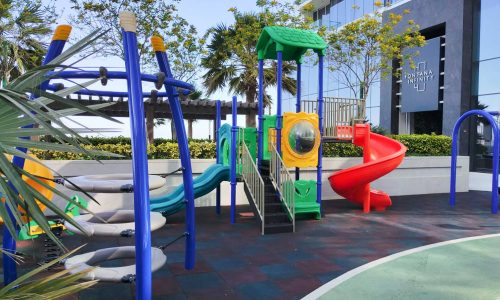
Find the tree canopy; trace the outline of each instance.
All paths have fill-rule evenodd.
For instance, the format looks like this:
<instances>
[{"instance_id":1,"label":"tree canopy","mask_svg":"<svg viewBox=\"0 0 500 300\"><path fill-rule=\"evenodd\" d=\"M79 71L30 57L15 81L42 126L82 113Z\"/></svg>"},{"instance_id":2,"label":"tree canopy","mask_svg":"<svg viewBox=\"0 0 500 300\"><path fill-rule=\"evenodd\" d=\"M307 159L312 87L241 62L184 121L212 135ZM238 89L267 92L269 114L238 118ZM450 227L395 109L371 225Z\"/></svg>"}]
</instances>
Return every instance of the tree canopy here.
<instances>
[{"instance_id":1,"label":"tree canopy","mask_svg":"<svg viewBox=\"0 0 500 300\"><path fill-rule=\"evenodd\" d=\"M246 102L252 103L256 101L258 93L258 57L256 49L256 45L262 30L265 26L277 25L298 28L311 28L311 20L303 16L294 4L286 2L259 0L256 5L260 8L260 13L244 13L235 8L230 9L234 17L234 23L229 25L219 24L209 29L208 33L211 39L207 46L208 53L202 58L202 66L207 69L203 77L204 84L207 90L207 94L211 94L218 90L228 89L230 93L234 93L238 95L244 95ZM295 69L295 63L283 63L283 89L294 95L296 91L296 80L290 76ZM264 73L265 88L276 84L276 64L272 62L266 62ZM250 114L247 118L246 126L255 127L255 116ZM265 98L266 105L270 105L271 101L270 96L266 93Z\"/></svg>"},{"instance_id":2,"label":"tree canopy","mask_svg":"<svg viewBox=\"0 0 500 300\"><path fill-rule=\"evenodd\" d=\"M196 80L199 65L199 61L205 41L205 37L199 37L197 29L178 14L176 5L180 0L159 1L147 0L70 0L78 21L77 27L85 32L93 31L98 28L109 30L107 38L95 46L99 48L99 56L115 56L124 57L121 29L118 20L119 13L124 10L132 11L136 15L138 28L137 32L139 51L142 66L151 70L157 70L156 60L149 39L154 35L159 35L164 39L171 64L172 72L177 79L191 82Z\"/></svg>"},{"instance_id":3,"label":"tree canopy","mask_svg":"<svg viewBox=\"0 0 500 300\"><path fill-rule=\"evenodd\" d=\"M51 26L54 22L56 16L52 1L44 4L39 0L0 0L0 78L3 84L9 82L22 74L27 70L40 65L46 50L48 40L52 31Z\"/></svg>"},{"instance_id":4,"label":"tree canopy","mask_svg":"<svg viewBox=\"0 0 500 300\"><path fill-rule=\"evenodd\" d=\"M409 60L411 64L414 54L409 54L403 50L423 46L426 40L419 32L420 27L412 20L404 20L403 18L410 12L406 9L402 15L391 13L387 14L387 19L384 23L381 12L365 15L361 18L345 25L341 28L330 31L326 34L329 45L327 53L330 69L338 74L338 79L340 83L351 89L355 97L364 98L368 95L370 86L381 76L393 75L399 78L400 72L397 68L393 68L393 60L400 61Z\"/></svg>"}]
</instances>

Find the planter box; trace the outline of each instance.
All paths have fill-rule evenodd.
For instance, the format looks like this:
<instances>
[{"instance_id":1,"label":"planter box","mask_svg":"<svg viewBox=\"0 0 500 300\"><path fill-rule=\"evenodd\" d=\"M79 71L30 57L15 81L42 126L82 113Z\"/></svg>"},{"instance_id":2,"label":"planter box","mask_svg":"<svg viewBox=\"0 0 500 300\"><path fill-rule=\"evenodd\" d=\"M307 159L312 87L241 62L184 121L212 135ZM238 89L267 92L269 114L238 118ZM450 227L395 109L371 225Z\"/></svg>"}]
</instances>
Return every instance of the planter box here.
<instances>
[{"instance_id":1,"label":"planter box","mask_svg":"<svg viewBox=\"0 0 500 300\"><path fill-rule=\"evenodd\" d=\"M450 157L406 157L403 162L397 169L374 182L372 188L382 190L393 196L422 194L449 193L450 171ZM132 173L130 160L108 160L101 163L93 161L44 161L50 167L65 176L72 176L98 174L123 173ZM323 158L322 198L326 200L341 199L329 186L328 178L333 172L362 163L362 158ZM102 206L91 203L89 207L92 211L96 212L121 208L129 209L133 208L132 194L101 194L95 196ZM460 156L457 163L457 192L467 192L469 188L469 158L465 156ZM180 167L180 160L149 160L149 174L167 173L174 171ZM211 159L192 159L192 168L195 177L216 161ZM196 206L215 206L215 191L196 200ZM221 205L229 205L230 201L229 196L230 184L225 182L221 184ZM166 183L169 188L182 183L182 177L180 172L166 178ZM241 182L237 188L237 204L248 204ZM301 179L316 179L316 170L313 168L301 170ZM58 205L64 206L63 200L53 199ZM64 189L67 194L75 194L76 192Z\"/></svg>"}]
</instances>

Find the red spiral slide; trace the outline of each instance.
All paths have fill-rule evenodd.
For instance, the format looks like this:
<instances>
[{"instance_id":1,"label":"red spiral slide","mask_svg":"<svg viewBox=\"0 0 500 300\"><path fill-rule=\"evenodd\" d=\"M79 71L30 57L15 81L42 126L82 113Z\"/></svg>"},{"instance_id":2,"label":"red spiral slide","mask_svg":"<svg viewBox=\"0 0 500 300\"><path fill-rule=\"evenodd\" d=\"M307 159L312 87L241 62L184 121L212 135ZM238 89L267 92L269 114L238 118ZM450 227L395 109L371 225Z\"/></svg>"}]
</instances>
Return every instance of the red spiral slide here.
<instances>
[{"instance_id":1,"label":"red spiral slide","mask_svg":"<svg viewBox=\"0 0 500 300\"><path fill-rule=\"evenodd\" d=\"M383 191L373 190L370 189L370 183L375 180L387 174L399 166L403 159L407 149L402 143L379 134L371 133L369 124L356 124L354 128L354 144L363 148L363 164L336 172L328 178L331 186L336 193L353 202L363 205L363 212L367 213L372 209L382 211L392 204L389 195Z\"/></svg>"}]
</instances>

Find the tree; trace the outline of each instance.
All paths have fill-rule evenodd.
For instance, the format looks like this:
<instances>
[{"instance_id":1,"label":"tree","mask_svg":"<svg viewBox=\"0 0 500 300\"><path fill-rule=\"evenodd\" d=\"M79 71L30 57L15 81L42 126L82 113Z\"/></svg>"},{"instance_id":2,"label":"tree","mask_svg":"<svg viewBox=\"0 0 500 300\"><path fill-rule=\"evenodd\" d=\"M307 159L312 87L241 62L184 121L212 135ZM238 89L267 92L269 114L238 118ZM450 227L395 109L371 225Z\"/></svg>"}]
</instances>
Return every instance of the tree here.
<instances>
[{"instance_id":1,"label":"tree","mask_svg":"<svg viewBox=\"0 0 500 300\"><path fill-rule=\"evenodd\" d=\"M256 45L262 29L266 26L276 25L300 28L310 28L311 20L302 16L296 6L287 2L259 0L256 5L262 10L258 13L242 13L235 8L231 8L235 21L232 25L220 24L209 29L208 33L211 39L207 46L208 52L201 60L203 67L208 69L202 77L208 95L212 94L218 90L228 88L230 93L234 93L238 95L244 95L246 102L252 103L256 101L258 93L258 59L256 49ZM294 63L284 62L283 67L283 89L295 96L296 90L296 80L289 76L296 68ZM264 88L276 85L276 64L267 62L264 71ZM255 115L249 115L246 119L246 127L255 127ZM265 94L265 103L268 107L271 102L270 96Z\"/></svg>"},{"instance_id":2,"label":"tree","mask_svg":"<svg viewBox=\"0 0 500 300\"><path fill-rule=\"evenodd\" d=\"M199 37L196 28L188 23L185 19L178 15L176 5L180 0L163 1L143 0L70 0L78 21L78 28L85 32L92 31L96 29L109 29L108 36L95 46L99 49L98 55L105 56L115 56L124 57L121 29L118 20L119 13L124 10L131 10L137 16L137 32L139 47L139 54L142 66L150 70L158 70L151 45L149 39L154 35L158 35L164 38L173 74L176 79L187 81L195 81L198 70L200 57L203 51L205 37Z\"/></svg>"},{"instance_id":3,"label":"tree","mask_svg":"<svg viewBox=\"0 0 500 300\"><path fill-rule=\"evenodd\" d=\"M366 98L372 83L381 76L391 75L399 77L401 71L391 66L394 60L400 61L409 60L413 66L412 55L403 50L423 46L426 40L419 32L420 27L412 20L407 20L406 24L402 24L404 15L410 13L406 9L402 15L389 13L386 22L383 21L381 12L376 12L371 15L366 15L359 19L345 25L340 29L331 31L326 34L328 45L327 55L330 65L330 69L337 72L340 83L351 89L356 98ZM396 27L404 27L400 32L396 31Z\"/></svg>"},{"instance_id":4,"label":"tree","mask_svg":"<svg viewBox=\"0 0 500 300\"><path fill-rule=\"evenodd\" d=\"M54 9L53 3L42 4L40 0L31 1L27 0L0 0L0 79L3 85L22 74L28 69L40 65L47 45L46 41L52 31L51 26L54 22L56 15Z\"/></svg>"}]
</instances>

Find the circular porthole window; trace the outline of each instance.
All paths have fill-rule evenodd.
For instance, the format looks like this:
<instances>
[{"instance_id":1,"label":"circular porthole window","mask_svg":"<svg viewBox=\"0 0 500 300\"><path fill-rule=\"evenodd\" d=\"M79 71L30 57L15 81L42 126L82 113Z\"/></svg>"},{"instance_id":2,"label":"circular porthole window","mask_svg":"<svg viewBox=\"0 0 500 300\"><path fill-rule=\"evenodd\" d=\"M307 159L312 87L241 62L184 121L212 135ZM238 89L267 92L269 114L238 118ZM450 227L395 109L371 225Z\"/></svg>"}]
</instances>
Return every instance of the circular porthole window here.
<instances>
[{"instance_id":1,"label":"circular porthole window","mask_svg":"<svg viewBox=\"0 0 500 300\"><path fill-rule=\"evenodd\" d=\"M288 143L292 151L300 156L305 155L314 150L316 147L318 131L310 122L306 121L298 121L291 127L288 136Z\"/></svg>"}]
</instances>

